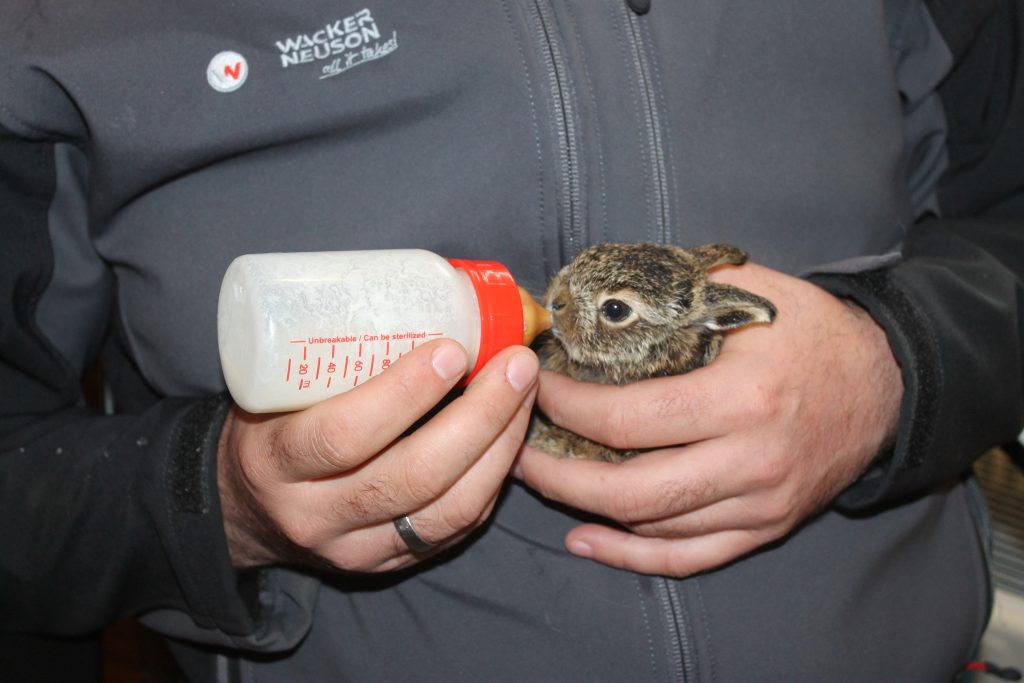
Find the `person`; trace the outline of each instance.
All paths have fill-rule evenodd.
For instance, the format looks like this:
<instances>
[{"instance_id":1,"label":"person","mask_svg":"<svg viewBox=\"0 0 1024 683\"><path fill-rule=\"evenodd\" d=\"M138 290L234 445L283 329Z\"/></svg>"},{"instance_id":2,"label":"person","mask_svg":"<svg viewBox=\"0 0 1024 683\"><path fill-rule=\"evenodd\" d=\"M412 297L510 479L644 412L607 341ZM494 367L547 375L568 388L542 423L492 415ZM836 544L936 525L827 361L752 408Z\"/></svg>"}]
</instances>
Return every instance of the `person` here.
<instances>
[{"instance_id":1,"label":"person","mask_svg":"<svg viewBox=\"0 0 1024 683\"><path fill-rule=\"evenodd\" d=\"M1022 239L1021 82L1012 50L1019 44L1019 2L803 2L777 7L642 0L423 3L182 5L64 4L10 0L0 7L0 227L3 231L0 324L0 631L54 649L129 614L165 635L190 680L332 680L949 680L970 659L990 612L984 504L967 473L973 458L1021 430ZM775 324L730 333L720 357L701 371L619 387L594 387L545 373L527 348L504 349L464 391L451 392L469 364L465 350L446 339L419 346L359 388L293 414L247 415L224 392L216 345L216 294L226 265L240 253L422 247L450 257L498 259L535 292L584 245L603 241L737 244L754 262L713 276L770 298L780 310ZM556 459L521 446L534 404L560 425L616 447L652 449L623 466ZM79 377L100 358L109 408L100 416L81 403Z\"/></svg>"}]
</instances>

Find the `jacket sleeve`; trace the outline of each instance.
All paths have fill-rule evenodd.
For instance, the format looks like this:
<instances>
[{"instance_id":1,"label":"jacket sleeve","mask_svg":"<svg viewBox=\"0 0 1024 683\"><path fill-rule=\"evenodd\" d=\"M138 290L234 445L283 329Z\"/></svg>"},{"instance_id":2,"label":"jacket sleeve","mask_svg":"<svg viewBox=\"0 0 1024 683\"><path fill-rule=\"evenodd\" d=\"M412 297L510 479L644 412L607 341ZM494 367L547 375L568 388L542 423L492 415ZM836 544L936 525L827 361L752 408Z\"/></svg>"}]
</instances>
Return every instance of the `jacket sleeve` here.
<instances>
[{"instance_id":1,"label":"jacket sleeve","mask_svg":"<svg viewBox=\"0 0 1024 683\"><path fill-rule=\"evenodd\" d=\"M213 464L219 423L227 404L221 399L162 401L140 415L100 416L84 407L80 394L81 360L66 358L36 323L41 301L54 273L54 254L49 227L56 185L55 141L42 134L31 140L0 126L0 375L0 597L0 628L76 635L95 629L117 617L164 605L189 610L203 627L243 632L253 627L230 572L209 572L210 559L227 568L226 549L218 513ZM84 321L75 333L83 347L99 337L107 324L107 315ZM110 289L97 282L93 300L81 304L92 313L110 310Z\"/></svg>"},{"instance_id":2,"label":"jacket sleeve","mask_svg":"<svg viewBox=\"0 0 1024 683\"><path fill-rule=\"evenodd\" d=\"M13 114L0 97L0 471L0 630L67 636L90 633L121 616L146 614L149 625L189 639L253 649L274 650L292 646L309 629L315 581L283 570L262 571L241 584L230 563L217 495L216 456L219 434L228 405L227 397L163 398L135 414L101 415L84 406L80 386L83 370L92 363L116 305L112 277L98 256L91 277L62 292L60 307L53 306L58 260L54 234L68 216L61 217L61 161L70 144L83 159L87 145L74 137L74 126L34 125ZM62 330L59 340L39 320L59 315Z\"/></svg>"},{"instance_id":3,"label":"jacket sleeve","mask_svg":"<svg viewBox=\"0 0 1024 683\"><path fill-rule=\"evenodd\" d=\"M856 510L910 496L962 475L985 450L1016 438L1024 422L1024 376L1022 370L1024 335L1024 166L1018 161L1024 157L1024 76L1018 68L1022 59L1021 7L1019 1L966 3L948 1L931 3L929 8L953 58L953 68L937 87L946 123L944 151L949 162L937 192L940 216L928 212L907 232L900 259L885 267L858 273L813 274L811 280L840 296L850 297L866 308L885 329L902 371L905 388L896 443L858 482L838 498L839 507Z\"/></svg>"}]
</instances>

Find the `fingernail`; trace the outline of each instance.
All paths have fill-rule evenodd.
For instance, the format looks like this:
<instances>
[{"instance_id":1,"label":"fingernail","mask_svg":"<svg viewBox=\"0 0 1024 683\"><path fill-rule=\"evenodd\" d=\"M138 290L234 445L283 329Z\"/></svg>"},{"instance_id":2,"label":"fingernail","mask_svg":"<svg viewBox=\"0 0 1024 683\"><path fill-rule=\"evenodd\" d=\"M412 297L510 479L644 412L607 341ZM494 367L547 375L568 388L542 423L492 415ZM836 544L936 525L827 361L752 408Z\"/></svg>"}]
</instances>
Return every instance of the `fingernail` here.
<instances>
[{"instance_id":1,"label":"fingernail","mask_svg":"<svg viewBox=\"0 0 1024 683\"><path fill-rule=\"evenodd\" d=\"M450 381L459 377L466 371L466 355L457 347L450 344L444 344L433 352L431 362L435 371L440 377L446 381Z\"/></svg>"},{"instance_id":2,"label":"fingernail","mask_svg":"<svg viewBox=\"0 0 1024 683\"><path fill-rule=\"evenodd\" d=\"M593 550L591 546L583 541L574 540L567 543L567 548L571 553L580 557L589 558L593 557Z\"/></svg>"},{"instance_id":3,"label":"fingernail","mask_svg":"<svg viewBox=\"0 0 1024 683\"><path fill-rule=\"evenodd\" d=\"M522 352L513 356L509 361L506 370L506 376L511 386L517 390L522 391L532 383L536 377L539 369L537 358L534 354L526 352Z\"/></svg>"}]
</instances>

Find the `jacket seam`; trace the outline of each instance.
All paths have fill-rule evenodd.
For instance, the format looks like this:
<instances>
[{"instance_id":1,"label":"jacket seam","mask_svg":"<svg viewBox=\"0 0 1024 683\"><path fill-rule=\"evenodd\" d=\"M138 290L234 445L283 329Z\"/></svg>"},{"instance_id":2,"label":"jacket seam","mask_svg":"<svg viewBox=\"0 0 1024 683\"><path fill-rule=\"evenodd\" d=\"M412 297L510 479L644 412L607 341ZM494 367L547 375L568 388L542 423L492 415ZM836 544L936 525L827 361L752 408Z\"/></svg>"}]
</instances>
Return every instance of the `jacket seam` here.
<instances>
[{"instance_id":1,"label":"jacket seam","mask_svg":"<svg viewBox=\"0 0 1024 683\"><path fill-rule=\"evenodd\" d=\"M12 111L2 102L0 102L0 113L2 113L9 119L19 126L26 130L39 135L50 141L54 140L54 136L46 132L25 120Z\"/></svg>"},{"instance_id":2,"label":"jacket seam","mask_svg":"<svg viewBox=\"0 0 1024 683\"><path fill-rule=\"evenodd\" d=\"M651 213L654 223L650 226L655 230L654 241L666 242L670 235L670 208L668 198L668 187L669 181L665 167L664 145L661 118L656 96L653 92L650 60L646 43L645 24L622 5L620 9L626 28L625 34L630 48L627 57L632 65L636 79L640 122L643 132L643 147L646 151L651 185L651 193L656 201Z\"/></svg>"},{"instance_id":3,"label":"jacket seam","mask_svg":"<svg viewBox=\"0 0 1024 683\"><path fill-rule=\"evenodd\" d=\"M51 143L67 143L84 150L85 147L82 140L69 135L56 135L41 128L29 122L15 113L0 100L0 126L5 126L5 123L12 123L15 127L19 127L23 129L20 133L12 128L8 128L15 134L23 135L26 133L38 136L41 141L45 141Z\"/></svg>"},{"instance_id":4,"label":"jacket seam","mask_svg":"<svg viewBox=\"0 0 1024 683\"><path fill-rule=\"evenodd\" d=\"M633 78L629 77L625 81L630 84L630 98L634 114L634 120L637 124L634 128L637 140L637 148L643 152L644 161L642 165L645 182L653 183L654 179L650 178L650 161L647 156L643 127L643 117L640 110L639 98ZM655 222L653 215L654 210L649 193L643 192L643 197L646 215L646 224L653 227ZM619 40L618 44L621 55L623 68L629 68L625 65L632 65L632 60L624 40ZM613 25L619 25L623 20L622 15L617 13L614 4L608 4L608 12ZM614 3L621 5L620 9L625 14L625 21L629 21L628 10L623 3Z\"/></svg>"},{"instance_id":5,"label":"jacket seam","mask_svg":"<svg viewBox=\"0 0 1024 683\"><path fill-rule=\"evenodd\" d=\"M704 653L708 666L711 682L717 680L716 663L714 651L714 643L710 629L710 625L699 577L693 577L692 584L697 600L697 604L703 628L705 640L705 646Z\"/></svg>"},{"instance_id":6,"label":"jacket seam","mask_svg":"<svg viewBox=\"0 0 1024 683\"><path fill-rule=\"evenodd\" d=\"M546 86L551 107L554 147L556 151L555 167L556 209L559 243L563 261L572 258L581 250L585 235L584 215L582 211L583 188L580 175L581 146L573 83L557 14L549 0L532 0L531 20L536 24L535 36L538 43L539 55L546 78Z\"/></svg>"},{"instance_id":7,"label":"jacket seam","mask_svg":"<svg viewBox=\"0 0 1024 683\"><path fill-rule=\"evenodd\" d=\"M650 659L651 673L651 680L656 680L658 671L655 642L651 625L650 617L648 613L640 577L634 574L633 579L637 594L648 644L648 650Z\"/></svg>"},{"instance_id":8,"label":"jacket seam","mask_svg":"<svg viewBox=\"0 0 1024 683\"><path fill-rule=\"evenodd\" d=\"M660 128L663 136L662 147L662 152L667 161L667 176L664 180L668 192L664 200L666 204L665 211L666 217L665 234L669 241L682 241L682 234L673 235L674 227L672 218L680 208L678 173L673 152L674 146L671 130L672 126L666 117L662 117ZM659 62L656 58L656 51L652 49L648 59L656 86L654 95L662 111L668 111L664 98L665 89ZM648 42L653 42L648 25L643 25L644 30L648 33Z\"/></svg>"},{"instance_id":9,"label":"jacket seam","mask_svg":"<svg viewBox=\"0 0 1024 683\"><path fill-rule=\"evenodd\" d=\"M544 272L549 274L553 272L551 265L548 260L544 237L545 219L545 198L542 142L540 135L540 125L534 93L524 46L516 26L508 0L500 0L519 56L530 108L537 162L538 208L538 222L537 227L541 258Z\"/></svg>"},{"instance_id":10,"label":"jacket seam","mask_svg":"<svg viewBox=\"0 0 1024 683\"><path fill-rule=\"evenodd\" d=\"M607 188L606 169L603 150L603 140L598 117L591 116L594 139L593 147L596 153L599 174L598 179L601 210L601 233L599 241L608 241L609 229L607 203ZM579 55L584 85L589 96L589 100L595 112L597 109L597 100L592 81L584 44L577 19L571 3L567 3L565 7L579 47ZM588 235L588 239L594 236Z\"/></svg>"},{"instance_id":11,"label":"jacket seam","mask_svg":"<svg viewBox=\"0 0 1024 683\"><path fill-rule=\"evenodd\" d=\"M60 387L51 387L62 395L62 405L71 405L80 395L75 372L71 364L41 328L37 319L39 304L53 280L56 264L49 219L57 189L56 166L56 143L53 139L37 142L49 148L44 152L34 154L31 162L38 173L47 179L45 209L42 219L36 227L27 231L27 237L33 241L39 254L44 255L45 261L37 262L41 269L31 286L24 305L25 323L20 329L38 342L62 377L63 382ZM0 129L5 128L0 121Z\"/></svg>"}]
</instances>

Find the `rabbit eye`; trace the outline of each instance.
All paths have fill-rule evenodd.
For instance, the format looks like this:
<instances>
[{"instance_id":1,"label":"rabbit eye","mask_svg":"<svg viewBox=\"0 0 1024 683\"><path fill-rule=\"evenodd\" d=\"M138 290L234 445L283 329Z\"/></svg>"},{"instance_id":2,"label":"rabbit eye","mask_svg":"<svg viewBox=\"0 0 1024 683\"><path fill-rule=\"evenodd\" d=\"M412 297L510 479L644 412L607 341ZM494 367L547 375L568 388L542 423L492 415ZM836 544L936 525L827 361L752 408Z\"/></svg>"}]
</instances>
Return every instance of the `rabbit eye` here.
<instances>
[{"instance_id":1,"label":"rabbit eye","mask_svg":"<svg viewBox=\"0 0 1024 683\"><path fill-rule=\"evenodd\" d=\"M625 303L620 300L614 299L608 299L602 303L600 307L601 315L607 320L614 323L618 323L623 321L632 313L632 309Z\"/></svg>"}]
</instances>

